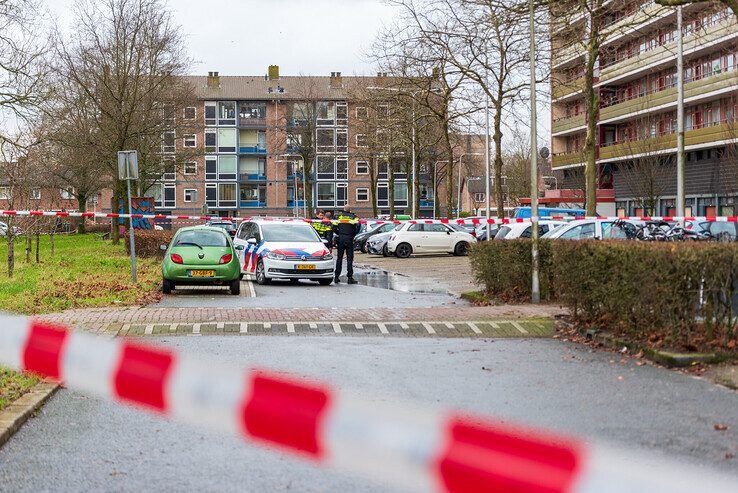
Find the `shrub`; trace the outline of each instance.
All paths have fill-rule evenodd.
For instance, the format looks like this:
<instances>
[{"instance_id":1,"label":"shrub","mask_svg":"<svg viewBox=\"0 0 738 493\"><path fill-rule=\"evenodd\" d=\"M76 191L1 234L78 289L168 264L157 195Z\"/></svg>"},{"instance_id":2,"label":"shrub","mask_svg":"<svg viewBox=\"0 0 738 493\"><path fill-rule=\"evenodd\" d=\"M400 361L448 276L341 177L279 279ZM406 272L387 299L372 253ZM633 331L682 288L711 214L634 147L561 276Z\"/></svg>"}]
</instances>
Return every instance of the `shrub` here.
<instances>
[{"instance_id":1,"label":"shrub","mask_svg":"<svg viewBox=\"0 0 738 493\"><path fill-rule=\"evenodd\" d=\"M175 233L171 231L160 231L156 230L148 231L138 230L134 233L136 252L136 257L149 257L164 258L164 252L159 248L163 244L169 244ZM126 251L130 254L130 250L129 233L126 231L125 238Z\"/></svg>"},{"instance_id":2,"label":"shrub","mask_svg":"<svg viewBox=\"0 0 738 493\"><path fill-rule=\"evenodd\" d=\"M721 345L736 337L735 329L736 315L731 307L738 290L738 246L722 243L658 243L609 241L542 241L540 251L541 299L560 302L569 307L577 322L604 328L636 338L665 337L684 346L699 345L710 342ZM489 295L506 301L528 299L530 291L530 240L484 242L471 250L472 267L478 281L484 285Z\"/></svg>"}]
</instances>

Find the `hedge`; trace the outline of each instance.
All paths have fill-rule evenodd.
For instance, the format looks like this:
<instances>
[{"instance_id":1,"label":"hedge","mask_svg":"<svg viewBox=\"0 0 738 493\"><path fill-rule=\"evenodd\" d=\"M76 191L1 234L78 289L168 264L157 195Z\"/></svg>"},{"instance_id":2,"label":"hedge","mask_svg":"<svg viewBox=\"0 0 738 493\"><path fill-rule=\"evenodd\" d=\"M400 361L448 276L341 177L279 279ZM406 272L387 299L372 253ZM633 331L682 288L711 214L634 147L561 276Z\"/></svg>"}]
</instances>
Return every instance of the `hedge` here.
<instances>
[{"instance_id":1,"label":"hedge","mask_svg":"<svg viewBox=\"0 0 738 493\"><path fill-rule=\"evenodd\" d=\"M136 253L136 257L147 257L164 258L164 252L160 247L163 244L168 245L174 236L175 232L171 231L151 230L152 231L136 230L134 234ZM129 232L125 232L125 238L126 251L130 254Z\"/></svg>"},{"instance_id":2,"label":"hedge","mask_svg":"<svg viewBox=\"0 0 738 493\"><path fill-rule=\"evenodd\" d=\"M541 241L540 254L540 275L542 300L559 302L570 308L577 322L639 337L655 334L666 335L685 344L719 340L725 342L736 337L736 314L730 305L738 293L738 246L724 243L665 243L606 241L558 241ZM480 242L472 248L470 254L473 271L478 281L484 286L489 296L506 301L520 301L529 299L531 246L530 240Z\"/></svg>"}]
</instances>

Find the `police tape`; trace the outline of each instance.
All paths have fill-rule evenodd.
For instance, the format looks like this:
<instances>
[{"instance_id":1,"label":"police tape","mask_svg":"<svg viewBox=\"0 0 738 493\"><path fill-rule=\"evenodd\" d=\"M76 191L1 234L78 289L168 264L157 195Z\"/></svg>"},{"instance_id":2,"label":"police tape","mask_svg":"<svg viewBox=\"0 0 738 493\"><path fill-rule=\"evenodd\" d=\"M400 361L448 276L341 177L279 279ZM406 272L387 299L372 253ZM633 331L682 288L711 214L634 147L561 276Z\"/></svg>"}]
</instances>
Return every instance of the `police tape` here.
<instances>
[{"instance_id":1,"label":"police tape","mask_svg":"<svg viewBox=\"0 0 738 493\"><path fill-rule=\"evenodd\" d=\"M190 215L123 213L83 212L30 210L0 210L0 216L15 217L61 217L84 218L121 219L141 219L157 221L178 220L205 221L225 221L238 222L251 220L272 221L293 221L311 223L337 224L341 223L366 224L378 225L385 224L451 224L481 226L489 224L494 225L532 222L534 218L502 218L498 217L480 218L434 219L414 219L392 220L358 219L350 220L340 219L313 219L294 217L248 216L241 217L237 216L226 217L203 215ZM578 216L547 216L537 218L537 220L577 220L582 219L591 220L614 221L622 220L644 222L654 221L677 222L738 222L738 216L628 216L624 217Z\"/></svg>"},{"instance_id":2,"label":"police tape","mask_svg":"<svg viewBox=\"0 0 738 493\"><path fill-rule=\"evenodd\" d=\"M259 369L239 369L187 358L169 349L101 337L21 317L0 315L0 364L62 382L69 388L134 406L173 419L235 435L309 460L317 464L356 474L410 491L549 493L580 492L735 492L738 478L691 466L672 464L626 451L591 445L576 439L522 428L496 421L405 403L341 392L326 385Z\"/></svg>"}]
</instances>

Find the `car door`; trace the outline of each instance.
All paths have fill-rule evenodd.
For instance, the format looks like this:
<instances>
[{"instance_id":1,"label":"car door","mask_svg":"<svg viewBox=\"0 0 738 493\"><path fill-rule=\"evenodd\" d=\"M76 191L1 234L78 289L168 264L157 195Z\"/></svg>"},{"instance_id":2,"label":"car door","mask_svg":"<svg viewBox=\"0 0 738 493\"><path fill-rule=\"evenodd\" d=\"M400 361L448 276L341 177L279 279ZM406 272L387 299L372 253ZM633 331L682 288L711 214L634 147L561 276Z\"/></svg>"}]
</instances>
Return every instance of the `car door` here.
<instances>
[{"instance_id":1,"label":"car door","mask_svg":"<svg viewBox=\"0 0 738 493\"><path fill-rule=\"evenodd\" d=\"M457 235L448 227L442 224L425 224L425 237L426 251L431 252L444 252L451 251L457 239Z\"/></svg>"},{"instance_id":2,"label":"car door","mask_svg":"<svg viewBox=\"0 0 738 493\"><path fill-rule=\"evenodd\" d=\"M245 254L248 247L247 239L249 238L249 231L251 227L251 223L243 222L239 227L235 236L233 240L234 246L236 249L236 254L239 260L239 264L243 267L244 266Z\"/></svg>"},{"instance_id":3,"label":"car door","mask_svg":"<svg viewBox=\"0 0 738 493\"><path fill-rule=\"evenodd\" d=\"M560 239L572 239L576 240L589 239L595 239L595 224L591 222L581 224L571 228L559 236Z\"/></svg>"},{"instance_id":4,"label":"car door","mask_svg":"<svg viewBox=\"0 0 738 493\"><path fill-rule=\"evenodd\" d=\"M411 244L414 252L423 252L427 251L426 247L425 228L426 225L422 224L411 224L406 231L402 232L401 235L402 240Z\"/></svg>"}]
</instances>

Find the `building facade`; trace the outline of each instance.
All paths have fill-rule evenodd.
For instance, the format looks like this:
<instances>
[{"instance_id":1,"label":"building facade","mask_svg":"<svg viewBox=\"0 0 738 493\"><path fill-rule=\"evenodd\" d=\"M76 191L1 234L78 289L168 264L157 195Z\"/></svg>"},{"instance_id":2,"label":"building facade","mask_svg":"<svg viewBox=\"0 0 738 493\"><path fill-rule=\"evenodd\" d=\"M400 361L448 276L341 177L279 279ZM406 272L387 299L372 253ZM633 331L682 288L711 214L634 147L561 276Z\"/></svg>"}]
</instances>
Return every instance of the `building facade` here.
<instances>
[{"instance_id":1,"label":"building facade","mask_svg":"<svg viewBox=\"0 0 738 493\"><path fill-rule=\"evenodd\" d=\"M676 9L661 7L651 0L605 2L596 20L579 15L552 27L552 120L551 124L552 166L560 174L560 188L582 189L584 160L582 150L586 136L584 99L582 93L585 56L578 38L596 21L603 32L594 85L599 101L596 153L599 175L599 188L615 190L615 211L621 215L674 215L676 194L677 20ZM738 195L738 124L738 22L730 9L718 2L699 2L683 7L685 126L686 215L731 215L738 212L734 205Z\"/></svg>"}]
</instances>

